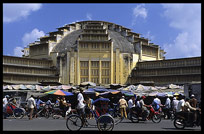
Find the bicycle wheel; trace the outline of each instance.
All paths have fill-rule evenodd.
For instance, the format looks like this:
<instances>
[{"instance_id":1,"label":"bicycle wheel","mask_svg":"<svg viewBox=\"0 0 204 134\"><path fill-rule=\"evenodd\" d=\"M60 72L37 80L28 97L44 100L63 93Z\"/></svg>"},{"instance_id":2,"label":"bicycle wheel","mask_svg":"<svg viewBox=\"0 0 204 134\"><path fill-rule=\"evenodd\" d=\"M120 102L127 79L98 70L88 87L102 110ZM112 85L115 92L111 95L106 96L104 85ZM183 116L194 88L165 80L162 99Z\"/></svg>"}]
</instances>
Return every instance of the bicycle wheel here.
<instances>
[{"instance_id":1,"label":"bicycle wheel","mask_svg":"<svg viewBox=\"0 0 204 134\"><path fill-rule=\"evenodd\" d=\"M155 114L154 116L153 114L152 121L155 123L159 123L161 120L161 115L159 114Z\"/></svg>"},{"instance_id":2,"label":"bicycle wheel","mask_svg":"<svg viewBox=\"0 0 204 134\"><path fill-rule=\"evenodd\" d=\"M48 111L47 110L44 114L44 115L47 120L50 116L52 114Z\"/></svg>"},{"instance_id":3,"label":"bicycle wheel","mask_svg":"<svg viewBox=\"0 0 204 134\"><path fill-rule=\"evenodd\" d=\"M24 117L25 111L24 109L20 108L16 108L15 110L14 108L13 115L15 119L20 119Z\"/></svg>"},{"instance_id":4,"label":"bicycle wheel","mask_svg":"<svg viewBox=\"0 0 204 134\"><path fill-rule=\"evenodd\" d=\"M121 122L124 118L122 118L120 113L116 113L114 117L113 116L115 124L116 125Z\"/></svg>"},{"instance_id":5,"label":"bicycle wheel","mask_svg":"<svg viewBox=\"0 0 204 134\"><path fill-rule=\"evenodd\" d=\"M97 126L100 132L101 131L112 131L112 130L114 127L114 120L111 115L107 114L100 116L97 121Z\"/></svg>"},{"instance_id":6,"label":"bicycle wheel","mask_svg":"<svg viewBox=\"0 0 204 134\"><path fill-rule=\"evenodd\" d=\"M81 117L75 114L68 116L66 123L66 127L71 131L79 131L82 127L83 125Z\"/></svg>"}]
</instances>

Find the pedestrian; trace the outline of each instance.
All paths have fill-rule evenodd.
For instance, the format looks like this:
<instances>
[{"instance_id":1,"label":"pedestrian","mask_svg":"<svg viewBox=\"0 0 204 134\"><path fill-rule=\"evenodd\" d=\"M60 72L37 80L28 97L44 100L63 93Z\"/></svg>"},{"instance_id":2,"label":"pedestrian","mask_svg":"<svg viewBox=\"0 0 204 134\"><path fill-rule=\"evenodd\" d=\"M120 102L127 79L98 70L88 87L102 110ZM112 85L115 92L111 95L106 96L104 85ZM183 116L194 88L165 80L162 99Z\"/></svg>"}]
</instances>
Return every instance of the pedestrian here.
<instances>
[{"instance_id":1,"label":"pedestrian","mask_svg":"<svg viewBox=\"0 0 204 134\"><path fill-rule=\"evenodd\" d=\"M181 112L185 111L184 110L184 106L185 102L184 98L185 100L185 96L179 95L179 100L176 113Z\"/></svg>"},{"instance_id":2,"label":"pedestrian","mask_svg":"<svg viewBox=\"0 0 204 134\"><path fill-rule=\"evenodd\" d=\"M170 119L171 115L170 111L171 107L171 101L169 97L168 96L168 95L165 96L166 100L164 106L164 110L163 108L164 112L163 110L164 114L164 119L167 115L167 119Z\"/></svg>"},{"instance_id":3,"label":"pedestrian","mask_svg":"<svg viewBox=\"0 0 204 134\"><path fill-rule=\"evenodd\" d=\"M173 112L176 112L177 110L177 108L179 100L175 99L177 98L175 96L172 101L172 106Z\"/></svg>"},{"instance_id":4,"label":"pedestrian","mask_svg":"<svg viewBox=\"0 0 204 134\"><path fill-rule=\"evenodd\" d=\"M7 115L6 110L8 102L9 96L10 95L5 95L5 97L3 99L3 114L5 116L3 116L5 120L7 117Z\"/></svg>"},{"instance_id":5,"label":"pedestrian","mask_svg":"<svg viewBox=\"0 0 204 134\"><path fill-rule=\"evenodd\" d=\"M32 94L31 96L28 100L28 104L27 102L28 106L29 113L30 115L29 120L32 120L33 112L35 108L36 110L36 103L34 99L34 97Z\"/></svg>"},{"instance_id":6,"label":"pedestrian","mask_svg":"<svg viewBox=\"0 0 204 134\"><path fill-rule=\"evenodd\" d=\"M124 114L125 116L125 118L127 118L127 114L126 109L128 107L127 102L128 101L126 101L124 96L123 95L119 101L119 106L120 110L122 119Z\"/></svg>"},{"instance_id":7,"label":"pedestrian","mask_svg":"<svg viewBox=\"0 0 204 134\"><path fill-rule=\"evenodd\" d=\"M87 97L86 102L85 100L86 104L85 108L86 118L87 116L90 120L93 116L91 111L90 111L92 108L92 101L90 97Z\"/></svg>"},{"instance_id":8,"label":"pedestrian","mask_svg":"<svg viewBox=\"0 0 204 134\"><path fill-rule=\"evenodd\" d=\"M132 96L129 100L128 102L128 106L130 115L130 118L132 118L133 111L135 110L135 102L134 98L136 97Z\"/></svg>"},{"instance_id":9,"label":"pedestrian","mask_svg":"<svg viewBox=\"0 0 204 134\"><path fill-rule=\"evenodd\" d=\"M77 108L76 108L78 113L82 118L83 125L85 125L84 122L85 124L85 119L84 121L85 117L85 102L82 92L83 94L83 90L84 89L80 88L80 91L77 96L77 100L78 104L77 102Z\"/></svg>"}]
</instances>

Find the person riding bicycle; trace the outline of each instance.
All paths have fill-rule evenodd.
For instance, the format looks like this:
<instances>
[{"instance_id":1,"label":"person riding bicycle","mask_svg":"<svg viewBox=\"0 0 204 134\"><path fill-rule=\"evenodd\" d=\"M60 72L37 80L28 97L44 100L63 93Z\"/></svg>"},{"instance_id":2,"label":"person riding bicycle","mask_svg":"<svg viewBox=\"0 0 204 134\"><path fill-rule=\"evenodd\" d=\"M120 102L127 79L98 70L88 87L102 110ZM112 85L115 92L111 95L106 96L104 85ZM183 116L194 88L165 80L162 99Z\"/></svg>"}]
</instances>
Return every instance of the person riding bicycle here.
<instances>
[{"instance_id":1,"label":"person riding bicycle","mask_svg":"<svg viewBox=\"0 0 204 134\"><path fill-rule=\"evenodd\" d=\"M39 97L39 96L35 99L36 103L36 107L38 111L41 109L42 109L42 105L46 103L42 101Z\"/></svg>"},{"instance_id":2,"label":"person riding bicycle","mask_svg":"<svg viewBox=\"0 0 204 134\"><path fill-rule=\"evenodd\" d=\"M65 117L66 113L66 112L71 104L69 102L68 104L65 98L66 97L62 97L60 101L60 102L59 106L62 111L63 111L63 115L61 116Z\"/></svg>"},{"instance_id":3,"label":"person riding bicycle","mask_svg":"<svg viewBox=\"0 0 204 134\"><path fill-rule=\"evenodd\" d=\"M77 101L78 103L76 108L78 113L82 118L83 125L85 123L85 119L84 121L85 117L85 102L82 92L83 94L83 90L84 89L80 88L80 91L77 96Z\"/></svg>"}]
</instances>

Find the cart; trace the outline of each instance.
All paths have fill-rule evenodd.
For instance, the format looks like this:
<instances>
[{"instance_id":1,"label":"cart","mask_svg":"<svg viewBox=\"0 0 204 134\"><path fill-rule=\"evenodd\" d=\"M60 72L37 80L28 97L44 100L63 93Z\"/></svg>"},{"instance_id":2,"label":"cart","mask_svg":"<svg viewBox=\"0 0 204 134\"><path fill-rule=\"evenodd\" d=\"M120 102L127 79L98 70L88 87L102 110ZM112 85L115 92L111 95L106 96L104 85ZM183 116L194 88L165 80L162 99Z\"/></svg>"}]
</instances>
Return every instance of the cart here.
<instances>
[{"instance_id":1,"label":"cart","mask_svg":"<svg viewBox=\"0 0 204 134\"><path fill-rule=\"evenodd\" d=\"M66 123L67 128L71 131L79 131L82 127L86 127L91 126L96 127L101 131L111 131L114 127L114 120L112 116L108 113L108 104L110 100L106 98L99 98L94 101L93 102L94 107L95 105L95 109L91 111L94 116L96 123L95 125L89 123L88 119L85 117L83 120L82 117L80 115L76 114L69 115L67 118ZM84 119L84 123L83 121Z\"/></svg>"}]
</instances>

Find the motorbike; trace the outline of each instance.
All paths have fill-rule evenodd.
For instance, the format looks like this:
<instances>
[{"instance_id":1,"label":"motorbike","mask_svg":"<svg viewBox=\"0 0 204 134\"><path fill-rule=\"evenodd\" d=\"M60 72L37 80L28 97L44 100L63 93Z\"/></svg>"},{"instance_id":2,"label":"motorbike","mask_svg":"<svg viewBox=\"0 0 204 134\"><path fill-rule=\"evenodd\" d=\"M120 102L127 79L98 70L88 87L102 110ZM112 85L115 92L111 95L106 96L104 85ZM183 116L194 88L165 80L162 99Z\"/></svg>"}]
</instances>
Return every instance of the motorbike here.
<instances>
[{"instance_id":1,"label":"motorbike","mask_svg":"<svg viewBox=\"0 0 204 134\"><path fill-rule=\"evenodd\" d=\"M150 120L151 120L155 123L159 123L161 120L162 115L161 117L161 112L160 108L158 111L155 111L153 107L150 105L151 106L147 106L147 107L149 111L149 113L147 115L147 119ZM135 111L133 111L132 116L133 117L129 118L132 122L137 123L140 121L146 121L146 119L144 120L142 119L143 115L144 117L146 113L142 112L138 112L137 110Z\"/></svg>"},{"instance_id":2,"label":"motorbike","mask_svg":"<svg viewBox=\"0 0 204 134\"><path fill-rule=\"evenodd\" d=\"M196 110L197 115L197 119L196 122L190 121L189 120L187 116L184 115L186 114L180 113L176 113L173 124L174 124L175 128L180 129L184 129L186 127L192 127L201 126L201 112L200 110Z\"/></svg>"}]
</instances>

